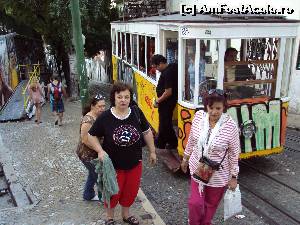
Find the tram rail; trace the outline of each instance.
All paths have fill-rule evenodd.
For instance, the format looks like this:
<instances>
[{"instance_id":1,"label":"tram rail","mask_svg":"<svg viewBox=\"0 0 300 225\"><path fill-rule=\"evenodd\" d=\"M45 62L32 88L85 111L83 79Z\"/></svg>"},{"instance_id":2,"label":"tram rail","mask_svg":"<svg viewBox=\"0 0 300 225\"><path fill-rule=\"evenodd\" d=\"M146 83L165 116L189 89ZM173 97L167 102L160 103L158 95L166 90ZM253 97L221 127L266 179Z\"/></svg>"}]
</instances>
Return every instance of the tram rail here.
<instances>
[{"instance_id":1,"label":"tram rail","mask_svg":"<svg viewBox=\"0 0 300 225\"><path fill-rule=\"evenodd\" d=\"M251 185L247 184L247 179L242 177L240 178L239 183L241 187L243 193L242 198L243 205L252 211L256 214L264 218L267 223L274 225L282 225L284 220L285 223L290 225L295 224L300 224L300 218L296 212L289 210L287 206L282 205L282 201L275 201L279 198L278 191L283 190L288 197L287 192L290 192L290 196L294 196L294 199L300 198L300 190L297 189L269 175L261 170L256 168L252 165L246 162L242 161L240 165L244 166L247 171L252 170L257 174L271 180L269 183L266 179L264 182L270 184L270 190L274 192L273 197L271 197L262 191L259 187L261 185ZM275 183L280 186L276 188L272 188L271 182ZM249 201L250 198L253 201ZM251 203L255 201L255 204ZM255 180L258 182L258 179ZM260 202L260 204L257 203Z\"/></svg>"}]
</instances>

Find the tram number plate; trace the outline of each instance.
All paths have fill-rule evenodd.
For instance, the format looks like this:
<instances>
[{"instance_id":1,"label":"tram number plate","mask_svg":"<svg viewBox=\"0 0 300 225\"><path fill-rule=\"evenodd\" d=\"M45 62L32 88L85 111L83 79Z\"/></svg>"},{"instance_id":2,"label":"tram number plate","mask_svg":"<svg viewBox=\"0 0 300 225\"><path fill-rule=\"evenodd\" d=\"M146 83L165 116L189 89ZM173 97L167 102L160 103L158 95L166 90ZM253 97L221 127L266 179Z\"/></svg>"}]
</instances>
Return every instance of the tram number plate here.
<instances>
[{"instance_id":1,"label":"tram number plate","mask_svg":"<svg viewBox=\"0 0 300 225\"><path fill-rule=\"evenodd\" d=\"M182 35L184 36L190 33L189 32L189 31L187 27L182 27L181 30Z\"/></svg>"}]
</instances>

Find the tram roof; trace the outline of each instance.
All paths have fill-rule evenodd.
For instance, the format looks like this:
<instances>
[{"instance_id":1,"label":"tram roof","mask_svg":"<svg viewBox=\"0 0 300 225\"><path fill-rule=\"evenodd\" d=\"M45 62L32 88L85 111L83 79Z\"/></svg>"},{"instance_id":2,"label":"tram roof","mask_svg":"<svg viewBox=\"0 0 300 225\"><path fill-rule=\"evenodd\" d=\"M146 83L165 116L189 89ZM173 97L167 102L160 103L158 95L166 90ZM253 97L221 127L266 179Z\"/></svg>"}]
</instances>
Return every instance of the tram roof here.
<instances>
[{"instance_id":1,"label":"tram roof","mask_svg":"<svg viewBox=\"0 0 300 225\"><path fill-rule=\"evenodd\" d=\"M164 15L160 15L138 18L125 21L115 21L112 23L128 23L151 22L156 22L165 23L163 22L171 23L169 22L176 23L300 23L300 20L288 19L284 16L276 15L255 15L251 14L241 15L229 15L231 14L214 15L196 14L196 16L188 15L184 16L179 13L177 13Z\"/></svg>"}]
</instances>

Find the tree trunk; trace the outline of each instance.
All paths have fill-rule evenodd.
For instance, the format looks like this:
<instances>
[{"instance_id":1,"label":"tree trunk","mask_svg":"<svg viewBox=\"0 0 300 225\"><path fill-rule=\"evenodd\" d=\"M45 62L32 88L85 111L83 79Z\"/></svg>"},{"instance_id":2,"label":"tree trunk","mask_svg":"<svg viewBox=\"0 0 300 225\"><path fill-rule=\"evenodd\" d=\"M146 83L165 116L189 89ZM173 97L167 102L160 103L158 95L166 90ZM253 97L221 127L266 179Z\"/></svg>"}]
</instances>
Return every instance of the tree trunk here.
<instances>
[{"instance_id":1,"label":"tree trunk","mask_svg":"<svg viewBox=\"0 0 300 225\"><path fill-rule=\"evenodd\" d=\"M72 98L77 99L79 96L79 78L77 73L76 62L76 57L75 53L69 53L69 59L70 77L70 85L72 88L71 95L70 95Z\"/></svg>"}]
</instances>

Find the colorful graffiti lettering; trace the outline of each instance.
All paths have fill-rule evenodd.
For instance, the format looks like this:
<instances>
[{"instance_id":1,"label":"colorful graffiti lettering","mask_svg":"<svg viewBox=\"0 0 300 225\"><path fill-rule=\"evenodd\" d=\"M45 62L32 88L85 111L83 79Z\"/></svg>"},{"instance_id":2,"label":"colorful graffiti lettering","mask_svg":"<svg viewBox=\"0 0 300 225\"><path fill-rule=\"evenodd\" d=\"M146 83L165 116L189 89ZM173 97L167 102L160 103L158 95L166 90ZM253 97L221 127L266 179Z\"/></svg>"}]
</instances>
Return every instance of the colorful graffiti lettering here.
<instances>
[{"instance_id":1,"label":"colorful graffiti lettering","mask_svg":"<svg viewBox=\"0 0 300 225\"><path fill-rule=\"evenodd\" d=\"M250 138L246 138L241 134L240 138L241 146L241 158L246 158L252 156L266 155L274 153L278 153L282 151L286 133L287 113L288 103L277 99L270 100L247 102L247 104L241 104L241 103L230 106L227 112L236 121L239 126L244 123L249 121L253 121L256 127L256 133ZM188 109L180 105L179 106L179 115L178 128L179 147L178 152L182 155L187 142L191 126L191 122L195 110Z\"/></svg>"},{"instance_id":2,"label":"colorful graffiti lettering","mask_svg":"<svg viewBox=\"0 0 300 225\"><path fill-rule=\"evenodd\" d=\"M190 131L192 124L192 119L195 112L193 111L195 110L190 110L185 108L180 105L178 105L178 151L180 155L182 155L187 144L188 139Z\"/></svg>"}]
</instances>

